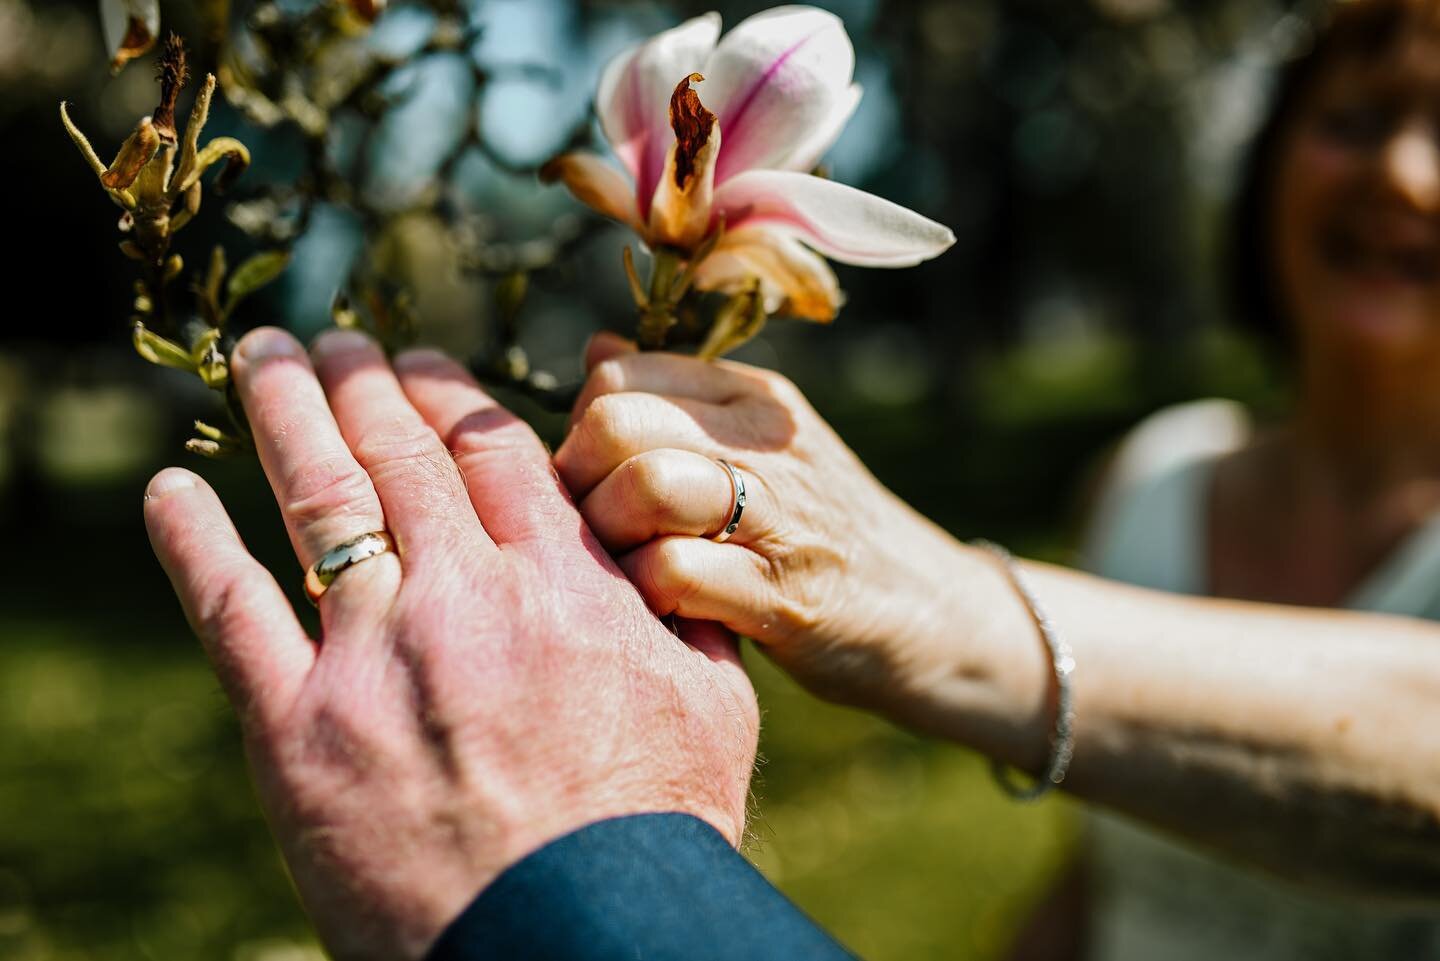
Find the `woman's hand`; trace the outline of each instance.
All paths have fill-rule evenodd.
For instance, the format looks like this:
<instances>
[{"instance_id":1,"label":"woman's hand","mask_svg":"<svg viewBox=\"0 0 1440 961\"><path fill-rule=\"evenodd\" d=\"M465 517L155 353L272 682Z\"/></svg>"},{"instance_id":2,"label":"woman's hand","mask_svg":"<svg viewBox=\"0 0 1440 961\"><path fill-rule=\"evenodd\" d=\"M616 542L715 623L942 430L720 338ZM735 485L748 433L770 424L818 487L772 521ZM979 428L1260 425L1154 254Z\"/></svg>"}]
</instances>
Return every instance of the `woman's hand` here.
<instances>
[{"instance_id":1,"label":"woman's hand","mask_svg":"<svg viewBox=\"0 0 1440 961\"><path fill-rule=\"evenodd\" d=\"M794 385L776 373L731 362L707 362L665 353L639 353L617 336L599 335L587 351L589 378L575 407L570 432L554 461L587 522L658 613L716 621L763 644L774 659L809 687L832 699L883 709L905 699L907 689L929 671L916 652L934 649L933 636L958 598L953 576L960 545L885 489L815 412ZM719 458L741 471L748 499L739 527L726 543L713 542L731 514L732 479Z\"/></svg>"},{"instance_id":2,"label":"woman's hand","mask_svg":"<svg viewBox=\"0 0 1440 961\"><path fill-rule=\"evenodd\" d=\"M783 377L742 365L634 352L621 340L604 336L590 345L590 379L577 403L573 429L554 460L589 523L656 611L718 621L761 642L780 665L825 696L881 711L901 723L952 739L1034 772L1047 758L1054 721L1050 661L1030 611L993 557L955 542L883 489ZM1440 627L1415 620L1190 598L1149 592L1026 561L1025 572L1075 656L1076 749L1066 787L1078 794L1269 867L1389 896L1434 900L1440 887L1440 789L1432 718L1440 677ZM723 458L742 470L749 498L740 527L728 543L711 542L731 511L730 475L713 458Z\"/></svg>"}]
</instances>

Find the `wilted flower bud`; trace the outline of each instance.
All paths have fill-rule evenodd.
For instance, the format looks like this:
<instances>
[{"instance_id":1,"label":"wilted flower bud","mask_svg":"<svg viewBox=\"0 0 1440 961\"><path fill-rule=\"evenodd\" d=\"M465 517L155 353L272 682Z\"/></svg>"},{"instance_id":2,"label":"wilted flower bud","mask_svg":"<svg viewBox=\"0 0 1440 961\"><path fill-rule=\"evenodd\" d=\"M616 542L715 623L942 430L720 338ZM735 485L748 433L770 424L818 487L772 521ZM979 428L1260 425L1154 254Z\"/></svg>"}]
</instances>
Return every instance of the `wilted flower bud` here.
<instances>
[{"instance_id":1,"label":"wilted flower bud","mask_svg":"<svg viewBox=\"0 0 1440 961\"><path fill-rule=\"evenodd\" d=\"M249 150L238 140L222 136L200 148L199 139L206 123L216 79L210 74L198 93L182 141L176 129L174 111L178 96L188 76L184 45L173 33L167 42L157 71L162 95L153 115L142 118L109 166L102 163L89 142L70 119L65 103L60 107L62 123L114 202L128 211L122 228L135 234L127 253L137 250L157 264L164 262L171 236L191 219L200 206L200 177L208 168L224 161L225 168L216 182L216 190L249 164Z\"/></svg>"}]
</instances>

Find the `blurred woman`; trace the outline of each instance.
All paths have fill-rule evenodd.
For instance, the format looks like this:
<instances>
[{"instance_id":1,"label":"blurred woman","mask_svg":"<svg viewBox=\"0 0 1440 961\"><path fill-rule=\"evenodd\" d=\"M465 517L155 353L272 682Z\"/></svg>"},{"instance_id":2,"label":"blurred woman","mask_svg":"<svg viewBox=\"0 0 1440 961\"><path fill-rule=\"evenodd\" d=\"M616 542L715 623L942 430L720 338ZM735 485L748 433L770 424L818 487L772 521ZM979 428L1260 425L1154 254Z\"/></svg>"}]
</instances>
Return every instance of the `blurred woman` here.
<instances>
[{"instance_id":1,"label":"blurred woman","mask_svg":"<svg viewBox=\"0 0 1440 961\"><path fill-rule=\"evenodd\" d=\"M1440 8L1428 0L1359 0L1338 5L1313 49L1283 75L1271 113L1255 142L1233 222L1232 279L1239 316L1286 355L1295 376L1295 408L1283 423L1256 430L1239 406L1211 400L1161 412L1135 430L1123 445L1092 527L1087 554L1092 569L1105 576L1168 591L1440 619ZM1089 957L1440 958L1440 927L1400 921L1330 901L1306 900L1115 819L1097 818L1084 872L1093 902Z\"/></svg>"},{"instance_id":2,"label":"blurred woman","mask_svg":"<svg viewBox=\"0 0 1440 961\"><path fill-rule=\"evenodd\" d=\"M1248 315L1288 346L1296 374L1295 410L1284 423L1260 432L1234 406L1210 401L1156 414L1121 445L1094 521L1088 556L1096 573L1171 594L1127 588L1037 564L1009 568L989 553L959 544L883 489L784 379L743 365L638 353L612 337L591 343L588 382L555 463L596 533L659 612L716 620L756 639L779 664L817 693L965 743L1032 773L1056 769L1055 745L1074 742L1066 789L1146 824L1144 829L1106 818L1096 828L1088 958L1103 959L1440 958L1440 627L1421 619L1440 620L1440 15L1425 0L1357 0L1339 5L1311 52L1286 72L1239 210L1238 276ZM1035 637L1041 610L1073 646L1074 728L1058 731L1056 664ZM720 544L741 484L747 495L739 526ZM1154 826L1198 844L1185 848L1148 830ZM1286 884L1227 862L1288 876ZM1403 617L1360 616L1345 607Z\"/></svg>"}]
</instances>

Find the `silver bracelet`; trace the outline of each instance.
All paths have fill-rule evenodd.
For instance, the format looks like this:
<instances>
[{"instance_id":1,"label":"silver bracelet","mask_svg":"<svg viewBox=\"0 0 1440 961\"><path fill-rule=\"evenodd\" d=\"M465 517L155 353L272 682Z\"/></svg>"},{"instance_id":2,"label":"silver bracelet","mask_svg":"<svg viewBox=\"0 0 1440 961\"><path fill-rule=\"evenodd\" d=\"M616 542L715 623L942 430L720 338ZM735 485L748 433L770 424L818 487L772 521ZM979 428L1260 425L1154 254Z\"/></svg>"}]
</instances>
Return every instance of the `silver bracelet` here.
<instances>
[{"instance_id":1,"label":"silver bracelet","mask_svg":"<svg viewBox=\"0 0 1440 961\"><path fill-rule=\"evenodd\" d=\"M1050 753L1044 772L1032 785L1026 786L1014 781L1009 767L997 760L992 761L992 772L999 786L1015 800L1032 801L1045 795L1063 782L1074 754L1074 729L1075 717L1071 679L1075 664L1071 647L1059 634L1038 600L1027 576L1008 549L984 539L973 541L973 545L997 557L1026 605L1043 638L1051 658L1056 694L1056 719L1050 738Z\"/></svg>"}]
</instances>

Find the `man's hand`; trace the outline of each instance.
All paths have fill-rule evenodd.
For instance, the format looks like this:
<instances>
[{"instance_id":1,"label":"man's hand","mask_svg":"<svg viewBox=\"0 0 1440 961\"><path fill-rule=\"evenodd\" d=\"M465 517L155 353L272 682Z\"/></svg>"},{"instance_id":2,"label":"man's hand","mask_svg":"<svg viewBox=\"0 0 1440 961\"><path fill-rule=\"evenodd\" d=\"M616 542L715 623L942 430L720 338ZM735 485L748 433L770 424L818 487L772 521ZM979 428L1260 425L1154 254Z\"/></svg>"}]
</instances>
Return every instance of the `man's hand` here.
<instances>
[{"instance_id":1,"label":"man's hand","mask_svg":"<svg viewBox=\"0 0 1440 961\"><path fill-rule=\"evenodd\" d=\"M755 699L730 637L713 625L682 622L683 642L661 624L593 537L553 473L545 448L526 426L484 394L458 365L432 352L411 352L390 366L374 343L353 332L328 333L314 345L314 367L297 341L279 330L263 329L244 337L235 353L232 373L303 571L330 549L359 534L388 529L399 548L344 571L320 600L321 638L308 638L272 577L248 554L214 492L192 473L170 468L151 481L144 510L155 549L238 712L261 801L321 937L338 958L418 958L474 896L506 867L559 835L601 818L643 812L679 811L699 816L736 844L740 836L759 723Z\"/></svg>"}]
</instances>

